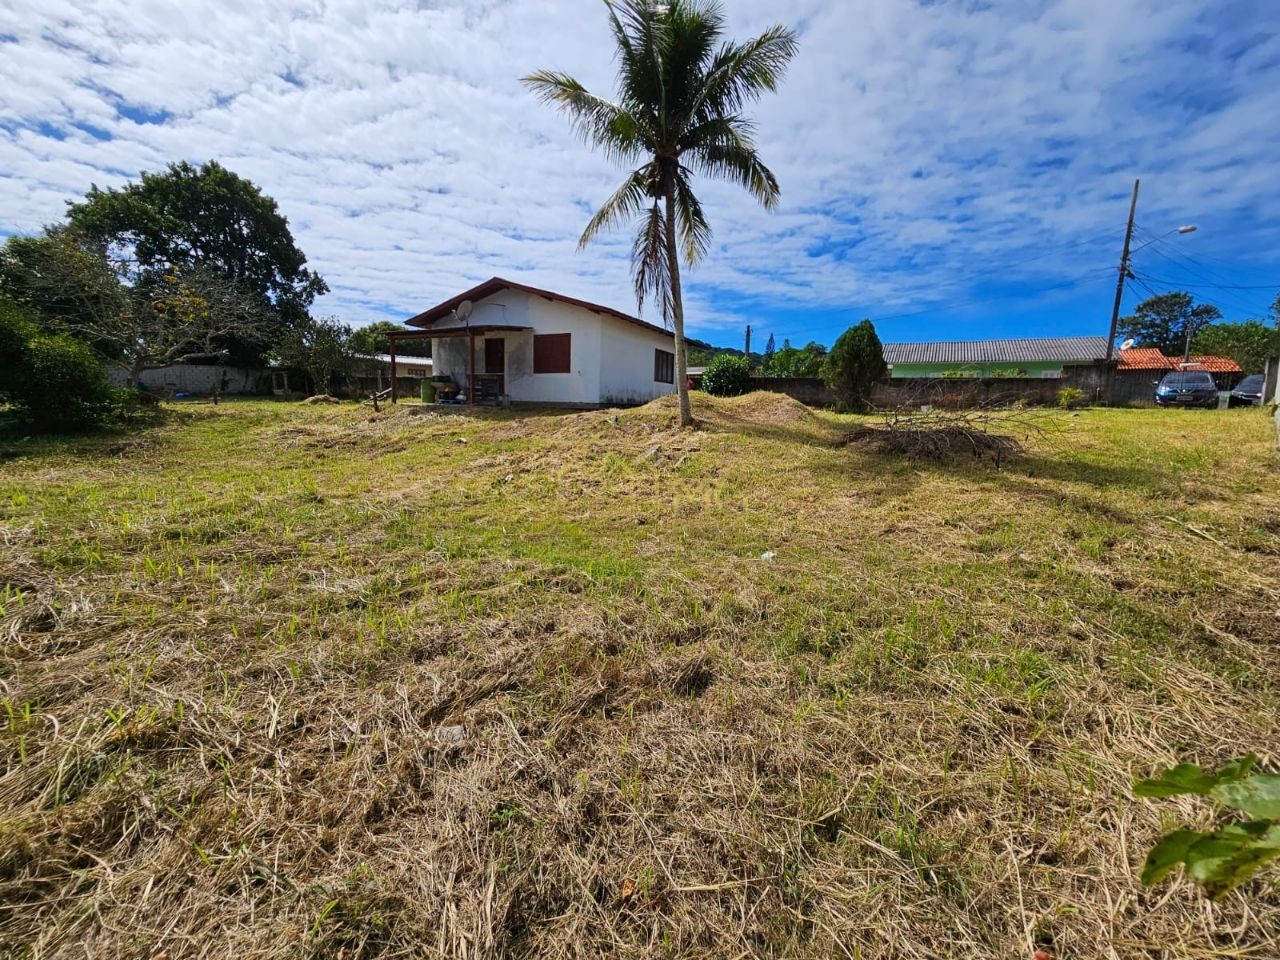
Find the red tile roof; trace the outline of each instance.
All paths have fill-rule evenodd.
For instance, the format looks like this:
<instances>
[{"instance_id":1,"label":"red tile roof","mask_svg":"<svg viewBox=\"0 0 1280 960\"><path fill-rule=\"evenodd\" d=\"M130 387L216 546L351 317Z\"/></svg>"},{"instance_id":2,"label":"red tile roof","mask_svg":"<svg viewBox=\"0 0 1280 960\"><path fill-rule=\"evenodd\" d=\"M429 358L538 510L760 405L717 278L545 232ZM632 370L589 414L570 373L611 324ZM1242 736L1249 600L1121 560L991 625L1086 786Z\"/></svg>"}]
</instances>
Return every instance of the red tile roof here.
<instances>
[{"instance_id":1,"label":"red tile roof","mask_svg":"<svg viewBox=\"0 0 1280 960\"><path fill-rule=\"evenodd\" d=\"M1119 359L1118 370L1168 370L1175 369L1174 362L1157 348L1129 348L1120 350L1118 354Z\"/></svg>"},{"instance_id":2,"label":"red tile roof","mask_svg":"<svg viewBox=\"0 0 1280 960\"><path fill-rule=\"evenodd\" d=\"M1231 359L1218 356L1194 356L1184 363L1181 359L1166 356L1158 348L1130 348L1120 350L1118 354L1119 362L1117 369L1123 371L1198 369L1214 373L1243 373L1242 368Z\"/></svg>"},{"instance_id":3,"label":"red tile roof","mask_svg":"<svg viewBox=\"0 0 1280 960\"><path fill-rule=\"evenodd\" d=\"M1178 363L1179 368L1207 370L1212 373L1243 373L1243 369L1234 361L1228 358L1217 356L1192 356L1188 364Z\"/></svg>"}]
</instances>

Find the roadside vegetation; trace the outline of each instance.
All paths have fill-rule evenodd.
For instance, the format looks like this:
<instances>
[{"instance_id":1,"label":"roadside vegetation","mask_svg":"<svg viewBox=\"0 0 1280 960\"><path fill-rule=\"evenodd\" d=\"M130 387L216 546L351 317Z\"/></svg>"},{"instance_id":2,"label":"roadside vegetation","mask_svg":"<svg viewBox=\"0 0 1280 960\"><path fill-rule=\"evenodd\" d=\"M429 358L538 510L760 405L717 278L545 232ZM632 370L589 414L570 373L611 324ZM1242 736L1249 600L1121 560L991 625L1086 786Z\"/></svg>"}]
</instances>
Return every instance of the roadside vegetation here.
<instances>
[{"instance_id":1,"label":"roadside vegetation","mask_svg":"<svg viewBox=\"0 0 1280 960\"><path fill-rule=\"evenodd\" d=\"M1172 958L1280 955L1280 885L1267 869L1213 902L1176 872L1151 889L1138 879L1148 851L1175 826L1211 831L1215 813L1196 796L1134 797L1133 781L1188 760L1213 771L1251 750L1273 771L1279 758L1280 514L1273 429L1262 411L1063 411L1011 461L910 461L838 441L867 420L813 411L759 392L729 399L693 394L701 430L681 430L674 396L635 410L552 415L239 402L185 407L126 438L40 438L0 441L0 955L121 957L630 956L948 957Z\"/></svg>"}]
</instances>

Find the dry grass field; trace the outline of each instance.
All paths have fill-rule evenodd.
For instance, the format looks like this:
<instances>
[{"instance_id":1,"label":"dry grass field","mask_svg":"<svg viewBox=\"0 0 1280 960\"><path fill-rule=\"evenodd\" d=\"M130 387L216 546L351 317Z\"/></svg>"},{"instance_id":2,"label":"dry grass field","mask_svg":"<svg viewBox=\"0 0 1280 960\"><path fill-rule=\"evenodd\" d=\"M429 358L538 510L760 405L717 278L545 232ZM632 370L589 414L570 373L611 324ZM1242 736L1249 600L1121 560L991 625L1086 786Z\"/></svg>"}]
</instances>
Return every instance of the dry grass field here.
<instances>
[{"instance_id":1,"label":"dry grass field","mask_svg":"<svg viewBox=\"0 0 1280 960\"><path fill-rule=\"evenodd\" d=\"M1280 871L1272 870L1215 904L1182 879L1144 890L1135 879L1146 849L1176 821L1205 825L1212 813L1194 800L1135 801L1130 779L1182 758L1212 765L1252 750L1280 764L1280 483L1273 430L1261 411L1094 410L1058 415L1015 462L916 463L834 443L857 419L811 412L779 396L756 394L731 401L697 397L700 431L676 432L669 402L623 412L459 415L250 402L177 407L161 423L127 436L0 443L0 956L112 958L620 957L1027 958L1040 946L1062 959L1280 957Z\"/></svg>"}]
</instances>

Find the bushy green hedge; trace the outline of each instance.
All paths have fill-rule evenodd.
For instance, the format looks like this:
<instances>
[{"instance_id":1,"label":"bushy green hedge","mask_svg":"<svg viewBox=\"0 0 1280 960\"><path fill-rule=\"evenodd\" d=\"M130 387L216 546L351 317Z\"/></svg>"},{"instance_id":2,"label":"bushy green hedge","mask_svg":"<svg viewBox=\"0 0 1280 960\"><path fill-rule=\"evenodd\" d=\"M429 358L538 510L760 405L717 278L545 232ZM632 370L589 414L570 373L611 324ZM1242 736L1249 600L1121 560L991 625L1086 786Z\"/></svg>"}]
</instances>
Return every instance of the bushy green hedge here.
<instances>
[{"instance_id":1,"label":"bushy green hedge","mask_svg":"<svg viewBox=\"0 0 1280 960\"><path fill-rule=\"evenodd\" d=\"M64 334L44 334L20 306L0 295L0 403L7 403L32 423L36 430L46 432L78 430L98 425L111 418L119 406L118 391L111 390L99 359L89 346Z\"/></svg>"},{"instance_id":2,"label":"bushy green hedge","mask_svg":"<svg viewBox=\"0 0 1280 960\"><path fill-rule=\"evenodd\" d=\"M750 388L750 362L744 357L728 354L720 354L713 358L704 370L701 380L701 387L707 393L718 396L736 396L746 393Z\"/></svg>"},{"instance_id":3,"label":"bushy green hedge","mask_svg":"<svg viewBox=\"0 0 1280 960\"><path fill-rule=\"evenodd\" d=\"M871 390L875 381L884 375L887 368L881 343L870 320L865 319L844 332L837 340L824 360L823 377L827 384L836 393L837 409L844 411L861 411L869 408Z\"/></svg>"}]
</instances>

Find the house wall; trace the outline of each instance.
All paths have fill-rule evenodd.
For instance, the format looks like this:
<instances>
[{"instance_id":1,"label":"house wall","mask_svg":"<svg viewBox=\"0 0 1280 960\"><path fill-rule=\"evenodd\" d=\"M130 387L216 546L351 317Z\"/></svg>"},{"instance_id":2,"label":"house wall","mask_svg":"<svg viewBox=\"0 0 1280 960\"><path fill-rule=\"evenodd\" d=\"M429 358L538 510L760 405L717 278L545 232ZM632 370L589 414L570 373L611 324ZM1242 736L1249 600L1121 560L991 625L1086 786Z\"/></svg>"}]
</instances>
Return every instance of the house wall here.
<instances>
[{"instance_id":1,"label":"house wall","mask_svg":"<svg viewBox=\"0 0 1280 960\"><path fill-rule=\"evenodd\" d=\"M674 339L672 335L646 329L616 318L601 316L602 352L601 381L601 403L608 405L642 404L676 391L676 383L661 383L654 380L655 350L662 349L674 354Z\"/></svg>"},{"instance_id":2,"label":"house wall","mask_svg":"<svg viewBox=\"0 0 1280 960\"><path fill-rule=\"evenodd\" d=\"M641 403L675 390L674 385L653 382L654 348L673 349L673 338L588 309L515 290L505 290L476 302L470 319L473 324L507 324L533 327L532 331L516 331L489 335L504 340L505 371L490 371L485 368L484 336L475 338L475 369L477 373L504 373L506 394L515 402L582 405ZM559 374L533 373L533 334L570 333L570 373ZM468 339L457 337L432 339L433 374L451 376L458 384L465 384L468 374ZM455 321L439 321L435 329L458 327Z\"/></svg>"}]
</instances>

